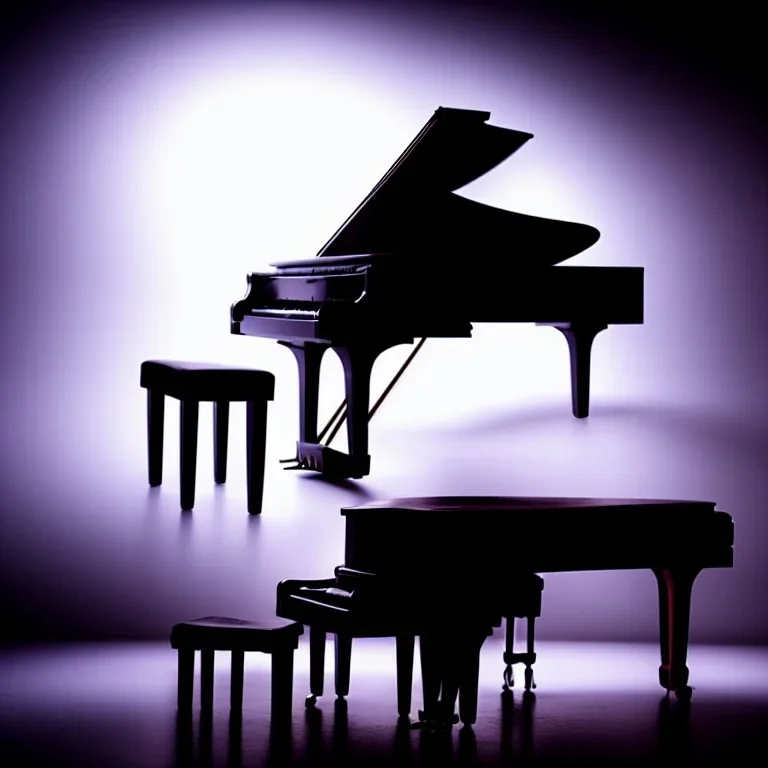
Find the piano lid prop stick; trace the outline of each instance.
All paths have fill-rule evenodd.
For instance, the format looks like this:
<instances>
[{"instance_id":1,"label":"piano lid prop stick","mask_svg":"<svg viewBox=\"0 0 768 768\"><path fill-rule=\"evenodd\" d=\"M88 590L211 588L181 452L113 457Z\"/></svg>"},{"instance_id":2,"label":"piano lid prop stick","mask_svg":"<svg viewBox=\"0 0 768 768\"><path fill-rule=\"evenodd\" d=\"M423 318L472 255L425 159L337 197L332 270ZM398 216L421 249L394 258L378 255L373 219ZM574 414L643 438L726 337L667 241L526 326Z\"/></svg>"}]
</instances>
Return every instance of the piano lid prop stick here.
<instances>
[{"instance_id":1,"label":"piano lid prop stick","mask_svg":"<svg viewBox=\"0 0 768 768\"><path fill-rule=\"evenodd\" d=\"M323 439L326 434L331 428L332 425L340 416L346 409L346 399L344 399L340 405L336 410L328 422L318 436L318 443L322 442ZM344 418L342 417L342 423Z\"/></svg>"},{"instance_id":2,"label":"piano lid prop stick","mask_svg":"<svg viewBox=\"0 0 768 768\"><path fill-rule=\"evenodd\" d=\"M369 411L368 416L369 422L382 403L426 341L426 337L420 338L420 340L382 393L380 397ZM347 413L345 399L334 415L321 433L319 440L321 440L323 435L327 432L332 422L341 414L340 419L333 429L326 443L328 447L346 419Z\"/></svg>"}]
</instances>

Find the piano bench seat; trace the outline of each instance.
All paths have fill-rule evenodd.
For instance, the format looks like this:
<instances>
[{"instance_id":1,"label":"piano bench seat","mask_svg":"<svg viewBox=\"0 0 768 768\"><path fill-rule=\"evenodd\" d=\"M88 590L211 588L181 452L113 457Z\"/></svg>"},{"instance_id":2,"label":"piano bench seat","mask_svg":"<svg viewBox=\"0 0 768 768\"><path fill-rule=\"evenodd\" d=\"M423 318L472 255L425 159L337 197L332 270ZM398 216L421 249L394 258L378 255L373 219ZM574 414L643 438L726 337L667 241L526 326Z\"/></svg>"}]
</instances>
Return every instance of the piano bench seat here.
<instances>
[{"instance_id":1,"label":"piano bench seat","mask_svg":"<svg viewBox=\"0 0 768 768\"><path fill-rule=\"evenodd\" d=\"M201 651L201 679L200 692L201 710L205 713L212 712L213 699L214 655L216 650L231 651L230 709L235 712L243 711L244 652L261 652L271 655L271 715L272 719L290 717L292 708L293 670L294 654L304 630L302 624L275 618L256 622L224 617L208 617L177 624L173 627L170 638L171 647L178 651L178 708L180 713L190 713L192 705L195 651Z\"/></svg>"},{"instance_id":2,"label":"piano bench seat","mask_svg":"<svg viewBox=\"0 0 768 768\"><path fill-rule=\"evenodd\" d=\"M274 398L275 375L267 371L204 363L161 360L148 360L141 364L140 385L147 390L148 467L150 487L160 486L162 481L165 396L180 400L180 496L182 510L191 510L194 505L195 491L199 402L213 401L214 443L214 479L218 485L226 482L229 411L230 402L241 401L246 402L247 464L247 480L248 512L255 515L262 511L267 419L267 403Z\"/></svg>"}]
</instances>

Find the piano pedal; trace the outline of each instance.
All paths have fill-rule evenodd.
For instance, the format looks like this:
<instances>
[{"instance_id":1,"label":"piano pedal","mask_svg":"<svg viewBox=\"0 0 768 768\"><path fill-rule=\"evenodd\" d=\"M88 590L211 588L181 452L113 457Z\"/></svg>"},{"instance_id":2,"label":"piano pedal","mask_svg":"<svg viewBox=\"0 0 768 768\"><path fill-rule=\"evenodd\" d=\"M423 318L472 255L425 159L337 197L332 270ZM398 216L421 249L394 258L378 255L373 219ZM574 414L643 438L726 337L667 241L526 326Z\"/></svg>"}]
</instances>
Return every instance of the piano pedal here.
<instances>
[{"instance_id":1,"label":"piano pedal","mask_svg":"<svg viewBox=\"0 0 768 768\"><path fill-rule=\"evenodd\" d=\"M314 708L316 704L317 700L317 696L314 694L308 694L305 699L305 708Z\"/></svg>"},{"instance_id":2,"label":"piano pedal","mask_svg":"<svg viewBox=\"0 0 768 768\"><path fill-rule=\"evenodd\" d=\"M514 677L512 665L508 664L505 669L503 675L503 682L502 689L505 693L510 690L514 687Z\"/></svg>"},{"instance_id":3,"label":"piano pedal","mask_svg":"<svg viewBox=\"0 0 768 768\"><path fill-rule=\"evenodd\" d=\"M452 726L458 724L460 720L458 714L453 714L450 718L440 717L428 717L423 710L418 710L418 720L411 723L410 728L414 730L420 729L432 732L450 730Z\"/></svg>"},{"instance_id":4,"label":"piano pedal","mask_svg":"<svg viewBox=\"0 0 768 768\"><path fill-rule=\"evenodd\" d=\"M296 462L296 466L286 467L284 469L315 471L335 480L352 479L360 479L370 473L370 456L355 456L332 449L325 445L311 443L297 442L297 457L291 460L285 460L280 463Z\"/></svg>"}]
</instances>

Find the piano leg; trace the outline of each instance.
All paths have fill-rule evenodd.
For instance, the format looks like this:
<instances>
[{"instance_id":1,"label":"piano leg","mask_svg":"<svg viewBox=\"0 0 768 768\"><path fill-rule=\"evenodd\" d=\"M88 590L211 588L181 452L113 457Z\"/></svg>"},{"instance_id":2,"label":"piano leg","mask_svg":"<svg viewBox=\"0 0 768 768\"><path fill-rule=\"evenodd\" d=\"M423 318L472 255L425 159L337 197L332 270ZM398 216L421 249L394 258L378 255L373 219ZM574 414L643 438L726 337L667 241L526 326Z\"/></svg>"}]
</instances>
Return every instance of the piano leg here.
<instances>
[{"instance_id":1,"label":"piano leg","mask_svg":"<svg viewBox=\"0 0 768 768\"><path fill-rule=\"evenodd\" d=\"M591 365L591 350L594 339L599 332L608 328L607 324L587 322L583 323L541 323L537 325L548 325L558 329L565 337L568 344L570 356L572 404L573 415L577 418L586 418L589 414L590 369Z\"/></svg>"},{"instance_id":2,"label":"piano leg","mask_svg":"<svg viewBox=\"0 0 768 768\"><path fill-rule=\"evenodd\" d=\"M681 566L652 570L657 580L659 599L661 665L659 669L659 680L662 687L668 691L674 691L679 699L689 700L693 690L688 686L689 670L686 664L687 657L691 596L694 582L701 569L689 566Z\"/></svg>"},{"instance_id":3,"label":"piano leg","mask_svg":"<svg viewBox=\"0 0 768 768\"><path fill-rule=\"evenodd\" d=\"M475 626L457 632L455 627L435 627L432 631L421 636L422 675L424 687L424 710L419 712L419 719L439 727L450 726L461 720L466 726L476 723L480 652L485 639L493 632L486 627ZM459 715L455 715L456 699L459 698Z\"/></svg>"},{"instance_id":4,"label":"piano leg","mask_svg":"<svg viewBox=\"0 0 768 768\"><path fill-rule=\"evenodd\" d=\"M437 711L441 687L441 667L439 655L440 651L438 639L433 634L424 633L419 637L423 697L423 710L419 710L419 719L426 721L437 719Z\"/></svg>"},{"instance_id":5,"label":"piano leg","mask_svg":"<svg viewBox=\"0 0 768 768\"><path fill-rule=\"evenodd\" d=\"M461 721L465 726L475 724L477 717L477 709L479 678L480 651L488 633L484 631L477 636L471 636L467 638L467 644L463 649L462 658L460 662L459 683L459 716Z\"/></svg>"},{"instance_id":6,"label":"piano leg","mask_svg":"<svg viewBox=\"0 0 768 768\"><path fill-rule=\"evenodd\" d=\"M401 341L349 346L333 346L344 368L347 417L348 450L351 458L367 465L369 461L368 450L368 430L371 374L375 361L380 354L391 347L405 342Z\"/></svg>"},{"instance_id":7,"label":"piano leg","mask_svg":"<svg viewBox=\"0 0 768 768\"><path fill-rule=\"evenodd\" d=\"M329 345L315 342L308 342L296 343L285 341L277 342L290 349L297 361L299 380L300 415L299 426L300 441L307 443L316 443L318 438L317 428L320 374L322 358Z\"/></svg>"},{"instance_id":8,"label":"piano leg","mask_svg":"<svg viewBox=\"0 0 768 768\"><path fill-rule=\"evenodd\" d=\"M396 635L397 694L398 714L402 719L410 716L412 691L414 653L415 637L411 635Z\"/></svg>"},{"instance_id":9,"label":"piano leg","mask_svg":"<svg viewBox=\"0 0 768 768\"><path fill-rule=\"evenodd\" d=\"M335 660L335 692L338 698L344 698L349 694L351 663L352 636L340 633L335 633L334 638Z\"/></svg>"},{"instance_id":10,"label":"piano leg","mask_svg":"<svg viewBox=\"0 0 768 768\"><path fill-rule=\"evenodd\" d=\"M317 698L323 696L324 684L324 668L326 644L326 632L318 627L314 626L310 626L309 633L310 655L310 694L305 701L305 706L309 707L314 705Z\"/></svg>"}]
</instances>

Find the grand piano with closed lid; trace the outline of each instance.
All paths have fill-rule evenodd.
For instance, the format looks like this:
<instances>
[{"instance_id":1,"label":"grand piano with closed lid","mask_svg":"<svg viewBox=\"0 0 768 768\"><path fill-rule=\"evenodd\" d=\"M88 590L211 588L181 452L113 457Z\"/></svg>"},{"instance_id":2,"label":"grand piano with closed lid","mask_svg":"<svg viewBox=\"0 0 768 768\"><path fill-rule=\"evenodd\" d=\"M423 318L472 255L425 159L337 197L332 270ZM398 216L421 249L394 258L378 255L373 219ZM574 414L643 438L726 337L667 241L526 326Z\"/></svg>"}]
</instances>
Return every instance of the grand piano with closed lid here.
<instances>
[{"instance_id":1,"label":"grand piano with closed lid","mask_svg":"<svg viewBox=\"0 0 768 768\"><path fill-rule=\"evenodd\" d=\"M658 677L662 687L687 700L691 694L687 656L691 597L694 580L703 569L733 567L733 518L711 502L632 499L496 497L428 497L396 499L341 509L346 521L344 565L336 568L335 580L308 582L285 580L277 587L277 611L279 616L342 635L376 627L369 634L393 634L402 648L408 636L420 636L426 718L452 723L457 695L461 720L470 725L476 716L479 654L483 643L522 590L530 589L525 577L537 573L647 569L653 572L658 586L661 664ZM380 630L385 625L395 629L389 633Z\"/></svg>"},{"instance_id":2,"label":"grand piano with closed lid","mask_svg":"<svg viewBox=\"0 0 768 768\"><path fill-rule=\"evenodd\" d=\"M382 401L370 406L370 374L376 358L386 349L420 340L413 353L430 337L456 338L472 336L472 323L534 323L559 329L568 341L571 365L572 412L577 419L588 416L591 344L596 335L610 325L643 323L643 269L638 267L563 267L558 264L594 245L600 234L594 227L517 213L482 204L454 192L490 170L520 148L533 135L488 124L491 113L440 107L385 175L314 258L273 263L274 271L248 274L248 293L231 307L231 333L276 339L292 351L298 363L300 404L299 437L293 469L310 469L340 478L358 478L369 474L368 421ZM325 429L318 431L318 393L322 356L333 348L344 366L345 399ZM346 419L348 454L330 448L328 444Z\"/></svg>"}]
</instances>

